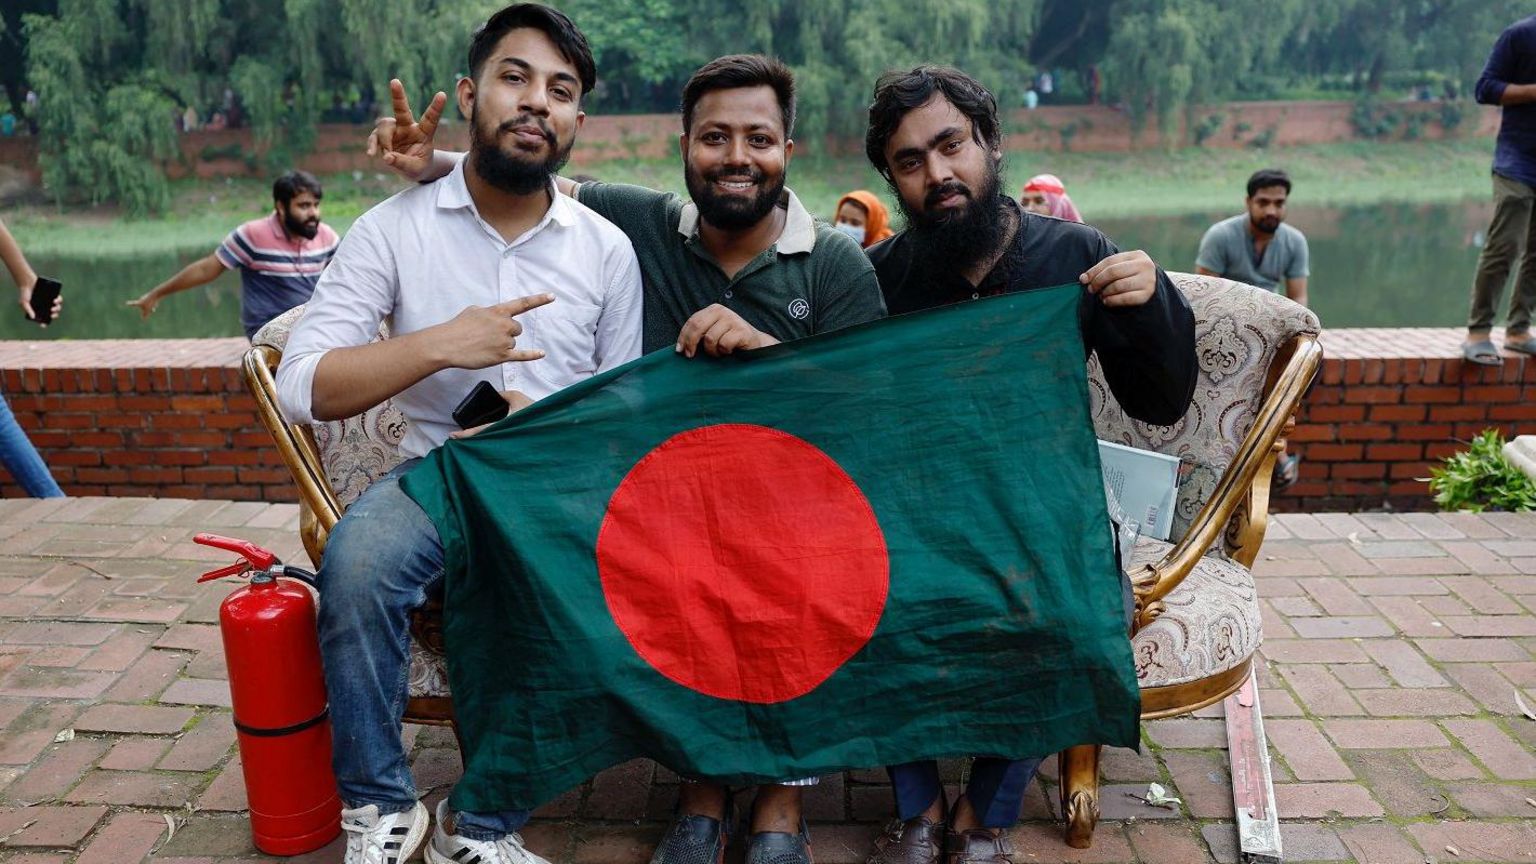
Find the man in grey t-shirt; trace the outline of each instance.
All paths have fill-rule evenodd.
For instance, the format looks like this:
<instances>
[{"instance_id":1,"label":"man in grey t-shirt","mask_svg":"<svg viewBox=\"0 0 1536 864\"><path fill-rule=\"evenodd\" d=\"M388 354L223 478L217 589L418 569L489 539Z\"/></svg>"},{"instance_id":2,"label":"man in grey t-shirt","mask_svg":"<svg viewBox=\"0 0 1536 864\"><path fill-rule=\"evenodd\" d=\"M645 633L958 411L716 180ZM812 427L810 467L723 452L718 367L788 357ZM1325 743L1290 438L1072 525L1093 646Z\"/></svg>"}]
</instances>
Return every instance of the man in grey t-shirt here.
<instances>
[{"instance_id":1,"label":"man in grey t-shirt","mask_svg":"<svg viewBox=\"0 0 1536 864\"><path fill-rule=\"evenodd\" d=\"M1220 221L1208 229L1201 241L1196 262L1197 273L1226 278L1279 292L1283 280L1285 296L1303 305L1308 305L1309 248L1305 237L1299 230L1284 223L1291 181L1284 171L1266 168L1252 175L1247 184L1246 213Z\"/></svg>"},{"instance_id":2,"label":"man in grey t-shirt","mask_svg":"<svg viewBox=\"0 0 1536 864\"><path fill-rule=\"evenodd\" d=\"M1254 173L1247 182L1246 213L1220 221L1207 230L1201 241L1196 262L1197 273L1214 275L1278 292L1283 280L1285 296L1305 307L1308 303L1309 248L1302 232L1284 223L1291 182L1285 171L1266 168ZM1271 492L1283 491L1298 480L1300 456L1283 452L1277 458L1273 471Z\"/></svg>"}]
</instances>

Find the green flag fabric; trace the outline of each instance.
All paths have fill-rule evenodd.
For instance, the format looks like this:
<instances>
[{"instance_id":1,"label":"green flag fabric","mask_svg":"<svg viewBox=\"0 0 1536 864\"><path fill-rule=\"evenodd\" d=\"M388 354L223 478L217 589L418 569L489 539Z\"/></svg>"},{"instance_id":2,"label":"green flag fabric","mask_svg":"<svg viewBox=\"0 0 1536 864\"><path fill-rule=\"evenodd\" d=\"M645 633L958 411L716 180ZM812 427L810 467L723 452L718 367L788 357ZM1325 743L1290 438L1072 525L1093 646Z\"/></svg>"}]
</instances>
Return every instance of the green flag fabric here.
<instances>
[{"instance_id":1,"label":"green flag fabric","mask_svg":"<svg viewBox=\"0 0 1536 864\"><path fill-rule=\"evenodd\" d=\"M1087 396L1084 350L1077 322L1078 285L951 305L721 359L657 352L550 396L467 440L447 442L404 479L404 488L438 527L446 556L445 630L449 675L467 766L452 806L477 812L537 806L616 763L643 755L683 774L737 783L764 782L938 757L1043 755L1080 743L1137 746L1139 702Z\"/></svg>"}]
</instances>

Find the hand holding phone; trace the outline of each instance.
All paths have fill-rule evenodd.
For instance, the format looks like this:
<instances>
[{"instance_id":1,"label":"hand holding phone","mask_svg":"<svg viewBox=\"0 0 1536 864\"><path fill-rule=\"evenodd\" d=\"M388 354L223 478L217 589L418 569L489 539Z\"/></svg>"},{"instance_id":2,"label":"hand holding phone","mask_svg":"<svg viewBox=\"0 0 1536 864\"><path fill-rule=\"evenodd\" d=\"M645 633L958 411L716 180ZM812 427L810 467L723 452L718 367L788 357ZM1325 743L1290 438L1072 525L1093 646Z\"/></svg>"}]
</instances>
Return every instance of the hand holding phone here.
<instances>
[{"instance_id":1,"label":"hand holding phone","mask_svg":"<svg viewBox=\"0 0 1536 864\"><path fill-rule=\"evenodd\" d=\"M29 303L32 313L30 317L40 325L45 327L54 320L54 306L61 293L61 284L56 280L46 277L39 277L33 287Z\"/></svg>"},{"instance_id":2,"label":"hand holding phone","mask_svg":"<svg viewBox=\"0 0 1536 864\"><path fill-rule=\"evenodd\" d=\"M466 396L452 412L452 417L461 429L468 429L498 421L508 415L510 406L506 399L490 383L481 380Z\"/></svg>"}]
</instances>

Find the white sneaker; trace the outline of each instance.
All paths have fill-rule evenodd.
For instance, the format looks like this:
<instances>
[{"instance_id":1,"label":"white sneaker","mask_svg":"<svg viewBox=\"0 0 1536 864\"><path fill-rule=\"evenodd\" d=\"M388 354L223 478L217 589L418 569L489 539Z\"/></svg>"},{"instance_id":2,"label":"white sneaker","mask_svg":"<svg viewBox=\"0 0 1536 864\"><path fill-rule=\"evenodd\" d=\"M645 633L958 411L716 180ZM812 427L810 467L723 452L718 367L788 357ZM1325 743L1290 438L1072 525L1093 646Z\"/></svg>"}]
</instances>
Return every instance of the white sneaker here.
<instances>
[{"instance_id":1,"label":"white sneaker","mask_svg":"<svg viewBox=\"0 0 1536 864\"><path fill-rule=\"evenodd\" d=\"M342 828L347 835L344 864L400 864L411 857L425 839L430 820L426 807L418 801L411 810L381 815L376 805L342 810Z\"/></svg>"},{"instance_id":2,"label":"white sneaker","mask_svg":"<svg viewBox=\"0 0 1536 864\"><path fill-rule=\"evenodd\" d=\"M425 864L550 864L546 860L526 849L521 836L516 833L504 836L494 841L482 841L446 832L450 812L446 798L438 804L436 815L437 823L432 840L425 848Z\"/></svg>"}]
</instances>

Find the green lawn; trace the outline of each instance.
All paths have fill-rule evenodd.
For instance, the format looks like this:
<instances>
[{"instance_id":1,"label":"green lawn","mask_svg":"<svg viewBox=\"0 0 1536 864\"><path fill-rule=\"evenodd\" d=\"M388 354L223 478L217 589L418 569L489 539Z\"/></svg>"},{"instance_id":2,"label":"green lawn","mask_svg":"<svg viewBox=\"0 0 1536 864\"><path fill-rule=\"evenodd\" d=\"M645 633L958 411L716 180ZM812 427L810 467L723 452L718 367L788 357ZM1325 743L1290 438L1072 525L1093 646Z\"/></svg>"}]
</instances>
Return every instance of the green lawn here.
<instances>
[{"instance_id":1,"label":"green lawn","mask_svg":"<svg viewBox=\"0 0 1536 864\"><path fill-rule=\"evenodd\" d=\"M1006 190L1014 194L1027 176L1044 171L1060 175L1087 218L1174 214L1238 208L1247 175L1262 166L1288 169L1296 182L1292 202L1309 206L1401 202L1449 202L1488 196L1492 139L1470 139L1445 142L1354 142L1262 151L1190 149L1123 154L1011 152L1008 156ZM5 216L26 249L34 253L90 258L211 249L237 222L263 213L270 205L270 187L265 181L242 179L176 182L173 209L164 218L134 221L118 218L110 211L26 209ZM802 156L792 163L790 184L813 212L826 217L842 193L860 187L887 192L863 157ZM406 185L380 173L326 176L325 218L340 231L371 205ZM672 160L618 160L567 169L609 181L630 182L682 192L682 167Z\"/></svg>"}]
</instances>

